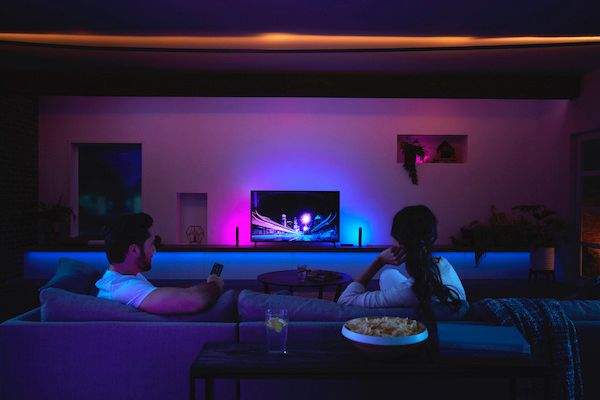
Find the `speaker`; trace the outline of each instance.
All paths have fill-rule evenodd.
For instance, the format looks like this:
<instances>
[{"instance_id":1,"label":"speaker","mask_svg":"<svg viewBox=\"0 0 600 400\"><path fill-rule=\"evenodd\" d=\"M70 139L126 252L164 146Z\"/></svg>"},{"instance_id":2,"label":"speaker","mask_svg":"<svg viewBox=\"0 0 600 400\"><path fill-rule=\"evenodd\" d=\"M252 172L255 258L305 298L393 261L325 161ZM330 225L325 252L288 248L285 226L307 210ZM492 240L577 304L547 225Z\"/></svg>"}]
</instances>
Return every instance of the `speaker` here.
<instances>
[{"instance_id":1,"label":"speaker","mask_svg":"<svg viewBox=\"0 0 600 400\"><path fill-rule=\"evenodd\" d=\"M239 227L236 227L236 236L235 234L236 239L235 243L236 247L239 247Z\"/></svg>"},{"instance_id":2,"label":"speaker","mask_svg":"<svg viewBox=\"0 0 600 400\"><path fill-rule=\"evenodd\" d=\"M358 246L361 247L362 247L362 227L359 227L358 232Z\"/></svg>"}]
</instances>

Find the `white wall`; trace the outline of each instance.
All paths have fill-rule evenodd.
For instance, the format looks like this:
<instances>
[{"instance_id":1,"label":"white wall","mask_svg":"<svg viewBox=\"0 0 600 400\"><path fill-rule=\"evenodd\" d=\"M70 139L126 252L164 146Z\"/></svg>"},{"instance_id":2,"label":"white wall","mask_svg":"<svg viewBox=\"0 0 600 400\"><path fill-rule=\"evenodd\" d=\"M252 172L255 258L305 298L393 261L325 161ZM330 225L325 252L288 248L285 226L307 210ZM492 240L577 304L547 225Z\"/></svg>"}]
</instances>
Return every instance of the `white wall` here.
<instances>
[{"instance_id":1,"label":"white wall","mask_svg":"<svg viewBox=\"0 0 600 400\"><path fill-rule=\"evenodd\" d=\"M357 243L356 229L362 225L364 244L388 244L391 216L403 206L422 203L431 207L440 220L438 244L450 244L449 236L458 232L459 227L475 219L487 217L492 203L504 211L517 204L542 203L564 214L568 206L568 137L563 133L567 100L475 100L385 99L271 98L163 98L113 97L46 97L41 99L39 125L40 200L49 202L72 197L72 144L84 142L130 142L142 144L142 209L155 217L155 229L167 243L175 243L177 235L176 193L208 192L208 242L214 244L234 244L236 226L240 226L240 244L249 244L249 194L251 189L312 190L339 190L341 194L341 243ZM396 138L398 134L468 134L468 158L465 164L430 164L418 166L419 186L412 185L401 164L396 162Z\"/></svg>"}]
</instances>

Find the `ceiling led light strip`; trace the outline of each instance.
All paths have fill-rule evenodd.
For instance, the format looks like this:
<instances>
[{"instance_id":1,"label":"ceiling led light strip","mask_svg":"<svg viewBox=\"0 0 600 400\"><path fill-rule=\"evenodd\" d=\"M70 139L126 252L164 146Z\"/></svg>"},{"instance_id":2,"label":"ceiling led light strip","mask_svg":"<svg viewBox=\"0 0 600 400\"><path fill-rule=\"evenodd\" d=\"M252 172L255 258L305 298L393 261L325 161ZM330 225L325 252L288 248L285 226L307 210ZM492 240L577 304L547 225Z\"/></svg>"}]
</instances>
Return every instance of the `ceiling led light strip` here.
<instances>
[{"instance_id":1,"label":"ceiling led light strip","mask_svg":"<svg viewBox=\"0 0 600 400\"><path fill-rule=\"evenodd\" d=\"M355 50L419 49L469 48L486 47L566 45L587 44L600 44L600 36L565 36L549 37L539 36L482 38L465 36L414 37L408 36L351 36L329 35L305 35L281 33L269 33L245 36L130 36L108 35L0 33L0 42L5 44L74 47L161 49L186 50L223 50L292 51L332 51Z\"/></svg>"}]
</instances>

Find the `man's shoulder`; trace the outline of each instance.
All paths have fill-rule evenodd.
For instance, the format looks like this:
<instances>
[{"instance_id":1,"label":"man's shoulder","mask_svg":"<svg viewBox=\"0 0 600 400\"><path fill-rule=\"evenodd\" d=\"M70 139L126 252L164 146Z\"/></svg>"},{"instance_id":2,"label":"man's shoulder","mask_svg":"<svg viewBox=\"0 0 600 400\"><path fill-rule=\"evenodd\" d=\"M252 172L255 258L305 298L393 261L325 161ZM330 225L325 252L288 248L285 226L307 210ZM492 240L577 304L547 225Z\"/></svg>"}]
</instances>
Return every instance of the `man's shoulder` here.
<instances>
[{"instance_id":1,"label":"man's shoulder","mask_svg":"<svg viewBox=\"0 0 600 400\"><path fill-rule=\"evenodd\" d=\"M141 280L137 275L126 275L115 271L107 270L104 275L100 279L100 281L108 282L112 284L120 284L135 281L140 281L147 282L142 276Z\"/></svg>"}]
</instances>

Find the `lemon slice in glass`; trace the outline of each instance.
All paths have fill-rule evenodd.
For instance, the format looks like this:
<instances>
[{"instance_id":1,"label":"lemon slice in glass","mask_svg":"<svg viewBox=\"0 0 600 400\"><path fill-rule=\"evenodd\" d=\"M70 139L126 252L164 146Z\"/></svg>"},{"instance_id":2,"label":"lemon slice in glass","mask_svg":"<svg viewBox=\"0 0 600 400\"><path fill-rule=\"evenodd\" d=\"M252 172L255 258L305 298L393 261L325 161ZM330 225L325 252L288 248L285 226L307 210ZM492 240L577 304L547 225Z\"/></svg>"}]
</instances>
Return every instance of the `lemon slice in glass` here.
<instances>
[{"instance_id":1,"label":"lemon slice in glass","mask_svg":"<svg viewBox=\"0 0 600 400\"><path fill-rule=\"evenodd\" d=\"M271 329L275 330L279 334L286 325L288 325L286 321L278 317L272 317L267 321L266 326Z\"/></svg>"}]
</instances>

